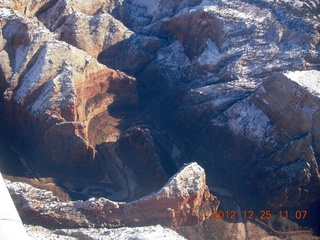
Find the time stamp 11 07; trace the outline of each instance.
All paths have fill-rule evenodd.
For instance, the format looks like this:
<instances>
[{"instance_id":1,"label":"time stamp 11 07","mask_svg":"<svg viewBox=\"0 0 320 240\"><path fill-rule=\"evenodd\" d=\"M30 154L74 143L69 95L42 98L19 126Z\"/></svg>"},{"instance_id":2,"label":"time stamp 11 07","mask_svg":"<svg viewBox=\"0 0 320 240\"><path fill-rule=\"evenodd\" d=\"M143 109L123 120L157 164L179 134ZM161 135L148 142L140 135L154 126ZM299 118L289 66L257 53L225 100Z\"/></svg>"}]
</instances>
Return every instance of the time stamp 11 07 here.
<instances>
[{"instance_id":1,"label":"time stamp 11 07","mask_svg":"<svg viewBox=\"0 0 320 240\"><path fill-rule=\"evenodd\" d=\"M216 210L218 211L214 211L214 213L212 217L214 219L221 220L225 219L226 220L235 220L239 217L241 217L244 219L251 220L255 219L264 220L269 220L273 217L276 216L280 218L282 218L294 220L299 220L306 219L307 215L307 210L298 210L294 211L280 210L277 212L271 212L271 210L263 210L256 212L258 211L250 210L243 210L242 212L238 212L234 210ZM241 216L238 215L241 214Z\"/></svg>"}]
</instances>

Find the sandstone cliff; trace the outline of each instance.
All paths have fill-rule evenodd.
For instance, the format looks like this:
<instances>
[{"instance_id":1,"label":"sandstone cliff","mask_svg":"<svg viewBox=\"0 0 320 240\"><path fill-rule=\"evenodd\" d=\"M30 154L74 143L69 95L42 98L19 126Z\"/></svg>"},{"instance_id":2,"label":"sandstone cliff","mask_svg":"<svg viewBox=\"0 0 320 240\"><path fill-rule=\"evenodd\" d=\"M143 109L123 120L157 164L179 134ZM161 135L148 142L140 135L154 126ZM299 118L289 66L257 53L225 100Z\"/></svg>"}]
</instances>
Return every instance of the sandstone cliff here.
<instances>
[{"instance_id":1,"label":"sandstone cliff","mask_svg":"<svg viewBox=\"0 0 320 240\"><path fill-rule=\"evenodd\" d=\"M114 141L120 133L116 127L119 119L111 116L108 112L111 104L115 108L131 106L133 110L138 100L135 84L135 79L120 72L108 68L98 63L96 59L84 52L54 38L54 35L35 19L27 19L18 13L6 8L2 8L2 36L1 57L2 61L1 68L1 83L4 93L5 104L7 121L18 132L25 134L29 137L36 138L41 147L55 162L64 164L66 160L72 165L74 161L81 162L86 162L95 158L95 145L103 141ZM107 131L100 130L104 123L108 125ZM100 115L104 115L104 119L102 121ZM96 129L98 124L100 128Z\"/></svg>"}]
</instances>

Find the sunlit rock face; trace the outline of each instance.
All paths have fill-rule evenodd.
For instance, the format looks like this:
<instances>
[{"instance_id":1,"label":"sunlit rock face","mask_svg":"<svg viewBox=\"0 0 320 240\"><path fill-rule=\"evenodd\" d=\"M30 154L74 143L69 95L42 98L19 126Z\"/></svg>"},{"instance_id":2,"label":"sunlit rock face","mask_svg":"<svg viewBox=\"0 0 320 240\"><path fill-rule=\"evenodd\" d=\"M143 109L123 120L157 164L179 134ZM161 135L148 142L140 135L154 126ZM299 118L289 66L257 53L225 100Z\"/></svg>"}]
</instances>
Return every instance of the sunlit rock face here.
<instances>
[{"instance_id":1,"label":"sunlit rock face","mask_svg":"<svg viewBox=\"0 0 320 240\"><path fill-rule=\"evenodd\" d=\"M217 198L210 194L206 181L204 169L194 162L185 166L166 183L159 191L132 202L115 202L105 198L94 198L84 201L62 202L50 192L43 190L37 189L27 184L21 183L6 183L24 222L36 224L51 228L56 227L72 228L79 227L107 227L140 226L160 224L164 226L177 227L181 225L194 225L202 222L212 216L214 211L216 211L219 205Z\"/></svg>"},{"instance_id":2,"label":"sunlit rock face","mask_svg":"<svg viewBox=\"0 0 320 240\"><path fill-rule=\"evenodd\" d=\"M94 228L67 229L47 229L39 226L25 225L26 230L29 236L33 239L58 239L67 240L71 238L83 238L81 239L88 238L95 240L105 239L106 240L119 239L117 240L136 239L154 239L173 240L171 239L179 240L183 240L187 239L178 234L173 230L169 228L163 227L159 225L154 226L136 227L125 227L113 229L103 228L94 229Z\"/></svg>"},{"instance_id":3,"label":"sunlit rock face","mask_svg":"<svg viewBox=\"0 0 320 240\"><path fill-rule=\"evenodd\" d=\"M95 146L101 137L106 141L113 141L120 133L116 126L119 120L107 113L110 105L119 105L115 107L133 106L137 104L138 98L136 91L136 80L123 73L108 68L100 64L90 55L74 47L55 39L53 34L41 25L37 26L35 20L24 19L17 13L9 12L2 21L2 34L3 44L1 54L3 60L1 67L3 77L0 82L5 86L4 97L7 117L11 119L10 123L19 131L35 138L44 150L54 161L63 163L67 158L71 165L74 161L86 161L95 158ZM96 129L96 125L102 125L102 122L97 123L96 118L103 114L109 123L108 133L100 129ZM4 12L12 11L3 8Z\"/></svg>"},{"instance_id":4,"label":"sunlit rock face","mask_svg":"<svg viewBox=\"0 0 320 240\"><path fill-rule=\"evenodd\" d=\"M194 138L207 144L209 149L220 149L214 152L219 155L217 165L227 154L229 159L241 161L249 179L253 180L267 199L267 203L273 207L292 206L315 201L319 196L318 145L319 132L317 124L319 96L317 88L319 84L319 15L317 11L320 5L305 1L295 1L293 5L283 1L212 1L192 2L186 6L183 1L176 2L175 8L168 11L164 2L156 0L149 4L141 1L132 1L129 5L124 4L121 9L134 12L136 20L126 24L135 31L136 35L101 52L97 59L105 64L131 73L139 79L141 102L149 109L156 108L166 112L166 115L155 115L163 119L172 128L186 138ZM128 17L117 16L126 23ZM157 46L147 51L145 46ZM140 36L147 33L154 38ZM153 45L157 40L159 45ZM135 64L130 64L133 58Z\"/></svg>"},{"instance_id":5,"label":"sunlit rock face","mask_svg":"<svg viewBox=\"0 0 320 240\"><path fill-rule=\"evenodd\" d=\"M319 200L319 172L318 168L320 148L319 125L319 96L320 46L319 3L312 1L229 1L221 0L167 1L163 0L145 1L141 0L117 1L58 1L2 2L1 19L1 59L0 80L8 123L21 132L37 139L41 148L55 163L92 165L98 159L103 162L109 182L118 182L122 193L111 194L116 199L134 198L135 193L147 191L157 188L172 175L174 171L188 161L202 161L209 166L225 162L233 164L236 160L240 167L239 172L245 172L246 182L253 181L260 190L269 205L273 207L295 206ZM214 160L188 159L188 152L197 152L198 146L205 147L208 154L217 156ZM153 187L148 186L143 179L150 177ZM228 179L236 190L238 183ZM187 142L193 149L183 149Z\"/></svg>"},{"instance_id":6,"label":"sunlit rock face","mask_svg":"<svg viewBox=\"0 0 320 240\"><path fill-rule=\"evenodd\" d=\"M279 207L283 205L290 206L299 205L305 201L316 201L319 189L319 178L317 158L317 142L312 142L317 139L318 124L316 120L320 99L284 75L273 75L267 79L247 98L238 102L208 122L204 130L214 135L225 133L224 141L236 141L235 151L244 153L245 149L250 158L242 154L243 158L250 161L244 163L249 175L258 185L263 193L269 196L268 205ZM244 136L250 144L241 143Z\"/></svg>"}]
</instances>

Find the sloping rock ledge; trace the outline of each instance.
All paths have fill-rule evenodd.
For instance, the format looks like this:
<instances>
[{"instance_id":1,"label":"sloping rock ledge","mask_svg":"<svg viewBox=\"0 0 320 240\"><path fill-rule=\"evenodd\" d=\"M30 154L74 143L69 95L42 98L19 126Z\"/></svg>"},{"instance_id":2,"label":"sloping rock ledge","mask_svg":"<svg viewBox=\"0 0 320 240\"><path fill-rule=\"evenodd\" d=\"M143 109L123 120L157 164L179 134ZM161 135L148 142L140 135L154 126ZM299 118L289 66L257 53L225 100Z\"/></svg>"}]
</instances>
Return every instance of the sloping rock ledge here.
<instances>
[{"instance_id":1,"label":"sloping rock ledge","mask_svg":"<svg viewBox=\"0 0 320 240\"><path fill-rule=\"evenodd\" d=\"M62 202L51 192L35 188L30 185L24 183L7 181L6 184L19 212L23 222L26 224L33 224L51 228L107 227L111 228L129 226L141 226L161 224L163 226L177 227L183 225L193 225L199 223L210 217L219 206L219 202L216 197L210 194L208 186L206 184L205 170L196 163L187 164L165 184L163 188L158 191L140 199L132 202L114 202L104 198L91 198L85 201L80 200L67 202Z\"/></svg>"}]
</instances>

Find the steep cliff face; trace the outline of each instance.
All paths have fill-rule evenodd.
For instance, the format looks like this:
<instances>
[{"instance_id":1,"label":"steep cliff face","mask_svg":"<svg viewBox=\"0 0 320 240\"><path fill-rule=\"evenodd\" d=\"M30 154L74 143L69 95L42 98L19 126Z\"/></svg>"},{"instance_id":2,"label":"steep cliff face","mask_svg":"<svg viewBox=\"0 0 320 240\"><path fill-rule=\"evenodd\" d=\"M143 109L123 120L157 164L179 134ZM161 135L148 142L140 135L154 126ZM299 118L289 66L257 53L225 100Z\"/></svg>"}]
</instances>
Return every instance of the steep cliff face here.
<instances>
[{"instance_id":1,"label":"steep cliff face","mask_svg":"<svg viewBox=\"0 0 320 240\"><path fill-rule=\"evenodd\" d=\"M167 12L164 2L158 1L147 4L140 1L133 1L121 9L135 8L147 10L133 13L143 21L127 23L137 34L122 43L108 48L101 53L98 58L102 63L131 73L138 78L142 104L156 116L160 118L170 127L188 139L196 139L195 143L203 142L208 145L207 151L214 149L213 154L221 155L211 163L215 165L221 161L240 162L250 179L254 181L266 197L268 204L274 207L293 206L318 199L319 191L318 125L317 121L319 96L316 92L319 81L319 3L304 1L296 1L290 7L286 1L211 1L193 2L187 5L182 2L177 3L176 7ZM157 37L160 44L157 49L144 54L133 39L142 39L139 35L148 33ZM141 64L135 69L126 59L125 55L128 51ZM115 59L110 57L116 51L120 52ZM166 114L158 114L154 108L161 110ZM138 59L139 54L146 57Z\"/></svg>"},{"instance_id":2,"label":"steep cliff face","mask_svg":"<svg viewBox=\"0 0 320 240\"><path fill-rule=\"evenodd\" d=\"M202 132L216 136L223 134L225 143L235 141L233 151L240 153L240 159L243 163L249 175L258 185L263 193L268 196L268 204L274 207L278 207L282 205L291 206L299 205L305 201L312 202L316 200L319 193L319 172L317 158L318 154L316 149L317 145L313 141L318 138L314 129L318 128L315 120L318 109L320 99L307 91L301 86L281 74L269 77L247 98L238 102L208 122ZM214 136L211 140L217 142L222 139ZM244 137L247 143L243 143ZM304 75L309 74L304 71ZM242 153L248 151L246 155Z\"/></svg>"},{"instance_id":3,"label":"steep cliff face","mask_svg":"<svg viewBox=\"0 0 320 240\"><path fill-rule=\"evenodd\" d=\"M111 116L108 111L111 105L119 108L129 106L133 107L137 104L138 98L135 85L135 79L120 72L108 68L100 64L90 55L63 42L56 40L52 34L34 19L28 20L8 9L3 8L3 13L9 13L2 18L2 44L1 53L3 61L1 65L2 78L1 82L6 89L4 93L6 113L6 117L10 118L9 123L20 132L36 138L44 151L57 163L63 163L67 158L70 164L75 161L83 162L95 158L95 146L102 139L106 141L111 141L119 136L119 131L116 127L119 119ZM103 114L109 121L109 126L107 134L100 126L104 124L104 119L98 122L97 118Z\"/></svg>"}]
</instances>

